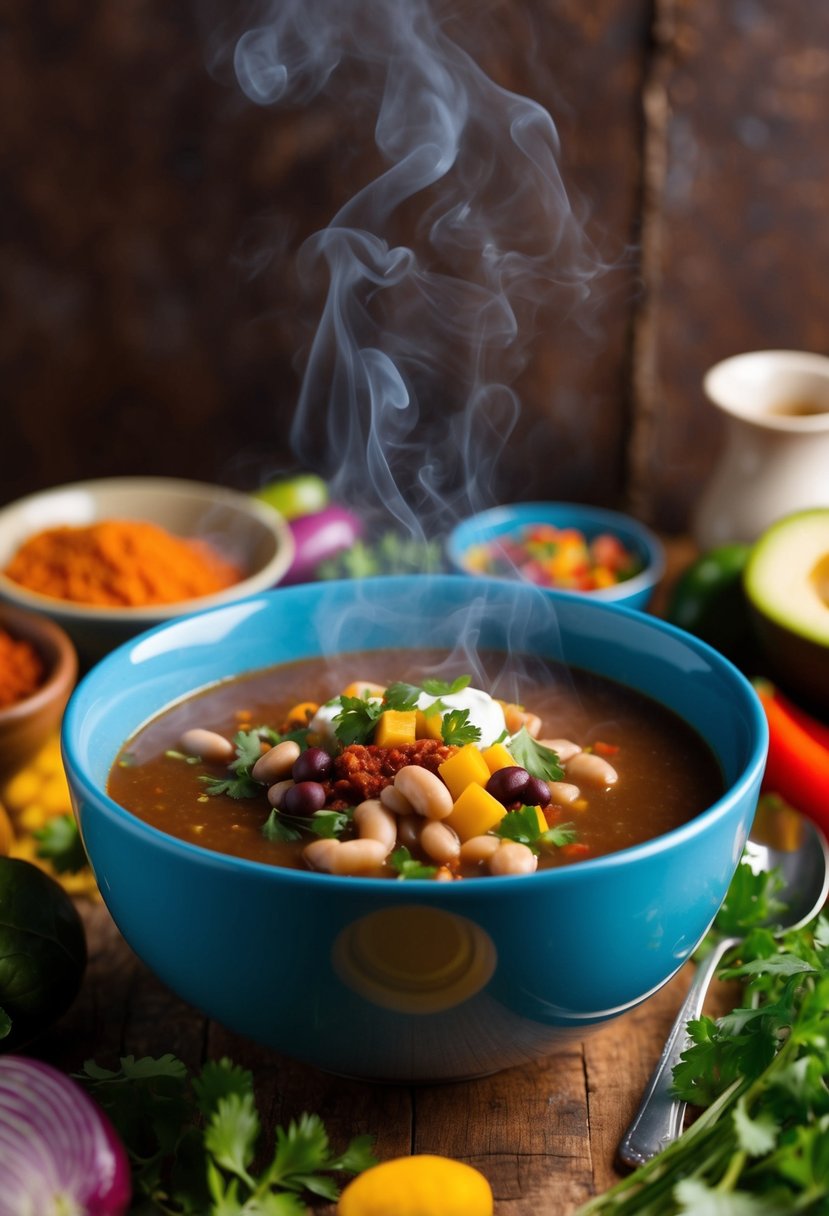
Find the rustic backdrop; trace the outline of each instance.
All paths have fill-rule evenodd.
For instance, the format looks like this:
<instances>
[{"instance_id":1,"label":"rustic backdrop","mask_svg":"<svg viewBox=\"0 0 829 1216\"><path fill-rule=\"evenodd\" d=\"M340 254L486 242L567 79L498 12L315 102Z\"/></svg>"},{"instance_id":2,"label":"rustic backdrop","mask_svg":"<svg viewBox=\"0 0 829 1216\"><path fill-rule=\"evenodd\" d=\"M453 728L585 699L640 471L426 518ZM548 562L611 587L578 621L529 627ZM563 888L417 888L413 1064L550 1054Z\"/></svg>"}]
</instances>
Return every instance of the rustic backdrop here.
<instances>
[{"instance_id":1,"label":"rustic backdrop","mask_svg":"<svg viewBox=\"0 0 829 1216\"><path fill-rule=\"evenodd\" d=\"M302 359L320 302L297 278L295 251L374 170L371 126L334 97L283 110L250 104L216 53L232 6L189 0L4 0L0 8L0 157L2 228L0 233L2 502L36 488L88 476L140 473L200 476L247 488L294 463L287 436L299 386ZM522 411L513 440L501 457L493 491L499 498L568 497L625 507L666 530L679 532L719 450L721 427L699 391L703 370L722 356L767 345L827 351L829 236L829 7L806 0L536 0L445 0L437 8L449 31L500 83L549 109L559 133L563 182L599 261L606 267L575 315L542 308L519 390Z\"/></svg>"}]
</instances>

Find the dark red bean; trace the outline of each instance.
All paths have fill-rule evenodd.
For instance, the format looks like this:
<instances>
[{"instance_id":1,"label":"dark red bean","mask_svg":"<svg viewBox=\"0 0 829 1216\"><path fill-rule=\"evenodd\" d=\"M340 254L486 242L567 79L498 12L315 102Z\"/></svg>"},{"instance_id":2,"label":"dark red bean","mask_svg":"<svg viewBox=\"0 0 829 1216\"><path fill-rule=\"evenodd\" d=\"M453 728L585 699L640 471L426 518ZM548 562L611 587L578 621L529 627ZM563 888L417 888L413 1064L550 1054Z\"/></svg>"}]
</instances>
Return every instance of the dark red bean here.
<instances>
[{"instance_id":1,"label":"dark red bean","mask_svg":"<svg viewBox=\"0 0 829 1216\"><path fill-rule=\"evenodd\" d=\"M282 797L279 809L289 815L309 816L324 807L326 799L326 792L322 785L314 781L304 781L298 783L286 790Z\"/></svg>"},{"instance_id":2,"label":"dark red bean","mask_svg":"<svg viewBox=\"0 0 829 1216\"><path fill-rule=\"evenodd\" d=\"M486 785L486 790L501 803L507 806L514 802L524 800L524 792L531 778L525 769L517 766L509 766L497 770L493 773Z\"/></svg>"},{"instance_id":3,"label":"dark red bean","mask_svg":"<svg viewBox=\"0 0 829 1216\"><path fill-rule=\"evenodd\" d=\"M526 786L522 795L523 802L527 805L537 805L543 807L547 806L551 801L551 793L547 782L540 778L534 776L530 776Z\"/></svg>"},{"instance_id":4,"label":"dark red bean","mask_svg":"<svg viewBox=\"0 0 829 1216\"><path fill-rule=\"evenodd\" d=\"M330 773L332 765L331 755L323 749L318 747L310 747L299 755L292 767L291 774L295 782L300 783L308 781L325 781Z\"/></svg>"}]
</instances>

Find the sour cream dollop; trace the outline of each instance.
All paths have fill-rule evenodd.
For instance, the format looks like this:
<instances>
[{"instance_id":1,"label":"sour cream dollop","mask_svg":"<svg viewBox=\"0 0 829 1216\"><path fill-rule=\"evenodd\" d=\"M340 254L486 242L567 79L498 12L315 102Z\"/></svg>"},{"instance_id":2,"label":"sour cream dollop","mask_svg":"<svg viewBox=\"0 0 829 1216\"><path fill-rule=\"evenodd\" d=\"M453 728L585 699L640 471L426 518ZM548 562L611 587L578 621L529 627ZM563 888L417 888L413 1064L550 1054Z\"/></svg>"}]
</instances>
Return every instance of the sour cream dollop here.
<instances>
[{"instance_id":1,"label":"sour cream dollop","mask_svg":"<svg viewBox=\"0 0 829 1216\"><path fill-rule=\"evenodd\" d=\"M436 696L421 692L416 706L425 712L439 700L449 710L468 710L468 724L479 729L480 735L476 745L485 749L505 734L506 724L501 704L484 691L471 687L466 687L458 692L441 696ZM309 723L309 729L319 737L321 746L336 744L335 721L341 710L340 701L336 700L321 706ZM374 703L380 703L380 698L372 697L367 699Z\"/></svg>"}]
</instances>

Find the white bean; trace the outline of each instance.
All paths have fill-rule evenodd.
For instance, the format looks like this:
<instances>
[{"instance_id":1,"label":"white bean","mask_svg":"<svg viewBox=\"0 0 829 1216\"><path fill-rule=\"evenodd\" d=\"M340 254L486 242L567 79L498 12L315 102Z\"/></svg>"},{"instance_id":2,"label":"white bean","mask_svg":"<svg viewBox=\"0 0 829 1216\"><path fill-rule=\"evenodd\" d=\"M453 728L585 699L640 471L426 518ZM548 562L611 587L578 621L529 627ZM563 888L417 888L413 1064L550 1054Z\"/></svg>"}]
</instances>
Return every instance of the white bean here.
<instances>
[{"instance_id":1,"label":"white bean","mask_svg":"<svg viewBox=\"0 0 829 1216\"><path fill-rule=\"evenodd\" d=\"M430 820L424 824L420 836L420 845L432 860L444 865L458 858L460 851L460 841L456 832L443 822L436 820Z\"/></svg>"},{"instance_id":2,"label":"white bean","mask_svg":"<svg viewBox=\"0 0 829 1216\"><path fill-rule=\"evenodd\" d=\"M354 820L360 839L377 841L385 847L387 857L397 843L398 820L395 815L383 806L379 799L368 799L357 806L354 812Z\"/></svg>"},{"instance_id":3,"label":"white bean","mask_svg":"<svg viewBox=\"0 0 829 1216\"><path fill-rule=\"evenodd\" d=\"M580 797L580 791L579 787L572 783L561 781L548 781L548 785L550 792L551 800L554 804L564 806L572 803Z\"/></svg>"},{"instance_id":4,"label":"white bean","mask_svg":"<svg viewBox=\"0 0 829 1216\"><path fill-rule=\"evenodd\" d=\"M501 842L498 837L487 835L479 835L467 839L460 847L460 859L462 863L471 864L477 864L488 860L499 847Z\"/></svg>"},{"instance_id":5,"label":"white bean","mask_svg":"<svg viewBox=\"0 0 829 1216\"><path fill-rule=\"evenodd\" d=\"M380 794L380 800L386 808L400 816L410 815L413 811L412 805L394 785L387 785L382 790Z\"/></svg>"},{"instance_id":6,"label":"white bean","mask_svg":"<svg viewBox=\"0 0 829 1216\"><path fill-rule=\"evenodd\" d=\"M569 759L582 751L581 747L573 741L563 738L545 739L540 741L543 745L556 752L561 764L565 764Z\"/></svg>"},{"instance_id":7,"label":"white bean","mask_svg":"<svg viewBox=\"0 0 829 1216\"><path fill-rule=\"evenodd\" d=\"M614 785L618 779L618 775L614 767L607 762L604 758L593 753L585 752L580 752L569 760L564 766L567 777L577 784L585 784L596 787L608 787Z\"/></svg>"},{"instance_id":8,"label":"white bean","mask_svg":"<svg viewBox=\"0 0 829 1216\"><path fill-rule=\"evenodd\" d=\"M304 858L313 868L341 876L349 876L368 873L379 869L387 855L384 845L378 841L369 839L355 839L342 842L337 839L321 839L308 844L303 851Z\"/></svg>"},{"instance_id":9,"label":"white bean","mask_svg":"<svg viewBox=\"0 0 829 1216\"><path fill-rule=\"evenodd\" d=\"M523 875L533 873L537 868L537 858L530 848L523 844L511 841L503 841L498 848L492 855L489 861L489 869L491 874L500 876L511 875Z\"/></svg>"},{"instance_id":10,"label":"white bean","mask_svg":"<svg viewBox=\"0 0 829 1216\"><path fill-rule=\"evenodd\" d=\"M262 754L254 765L251 774L254 780L267 784L271 784L288 776L301 750L298 744L293 740L284 740Z\"/></svg>"},{"instance_id":11,"label":"white bean","mask_svg":"<svg viewBox=\"0 0 829 1216\"><path fill-rule=\"evenodd\" d=\"M296 783L291 779L287 779L276 783L270 786L267 793L269 804L279 810L281 802L287 789L291 788Z\"/></svg>"},{"instance_id":12,"label":"white bean","mask_svg":"<svg viewBox=\"0 0 829 1216\"><path fill-rule=\"evenodd\" d=\"M424 824L424 818L413 813L409 815L400 817L398 821L398 843L412 851L419 845L420 834Z\"/></svg>"},{"instance_id":13,"label":"white bean","mask_svg":"<svg viewBox=\"0 0 829 1216\"><path fill-rule=\"evenodd\" d=\"M235 757L235 749L233 744L223 736L213 731L200 728L194 728L184 732L179 741L180 749L188 755L199 757L209 763L228 763Z\"/></svg>"},{"instance_id":14,"label":"white bean","mask_svg":"<svg viewBox=\"0 0 829 1216\"><path fill-rule=\"evenodd\" d=\"M399 770L394 778L394 785L411 804L415 812L429 819L445 819L453 812L453 800L448 787L431 771L419 765L408 765Z\"/></svg>"}]
</instances>

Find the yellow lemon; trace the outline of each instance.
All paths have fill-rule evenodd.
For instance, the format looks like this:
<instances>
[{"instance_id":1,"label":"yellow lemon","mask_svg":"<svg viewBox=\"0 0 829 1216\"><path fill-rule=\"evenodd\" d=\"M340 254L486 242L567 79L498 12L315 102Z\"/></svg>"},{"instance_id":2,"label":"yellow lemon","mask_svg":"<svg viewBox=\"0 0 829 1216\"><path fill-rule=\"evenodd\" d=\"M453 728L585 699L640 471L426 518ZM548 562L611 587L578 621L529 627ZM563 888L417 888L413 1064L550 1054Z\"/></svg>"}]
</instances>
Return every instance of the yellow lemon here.
<instances>
[{"instance_id":1,"label":"yellow lemon","mask_svg":"<svg viewBox=\"0 0 829 1216\"><path fill-rule=\"evenodd\" d=\"M423 1154L389 1160L369 1169L352 1180L342 1193L337 1209L338 1216L493 1216L493 1197L489 1183L479 1171L464 1163L436 1155Z\"/></svg>"}]
</instances>

